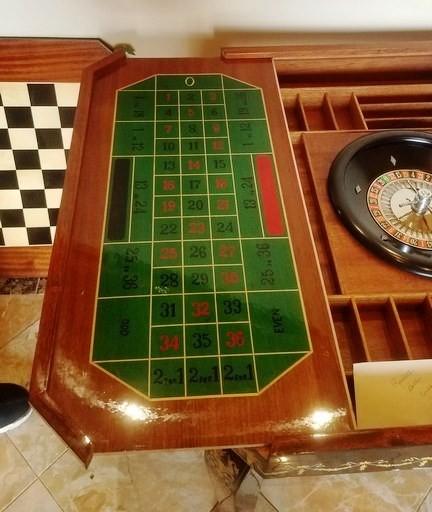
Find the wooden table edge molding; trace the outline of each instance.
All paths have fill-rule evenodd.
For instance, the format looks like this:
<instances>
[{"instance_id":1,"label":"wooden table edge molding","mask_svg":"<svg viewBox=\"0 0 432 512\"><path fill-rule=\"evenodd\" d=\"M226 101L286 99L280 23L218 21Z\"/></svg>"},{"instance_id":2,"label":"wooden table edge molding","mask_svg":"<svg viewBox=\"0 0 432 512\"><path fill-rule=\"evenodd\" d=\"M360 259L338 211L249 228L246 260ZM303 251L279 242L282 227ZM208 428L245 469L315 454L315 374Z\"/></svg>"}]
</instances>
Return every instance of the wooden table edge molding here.
<instances>
[{"instance_id":1,"label":"wooden table edge molding","mask_svg":"<svg viewBox=\"0 0 432 512\"><path fill-rule=\"evenodd\" d=\"M87 466L90 462L93 455L93 446L91 442L74 422L72 418L64 416L47 392L52 356L55 349L54 337L50 335L55 330L58 316L58 307L62 299L63 281L69 255L69 233L73 223L75 205L79 181L79 173L70 173L66 177L65 186L66 192L58 220L59 234L53 247L52 260L55 264L51 266L44 301L41 317L40 331L44 331L49 334L38 340L37 352L41 355L34 359L32 378L31 402ZM83 71L83 85L80 90L79 107L76 114L75 125L76 130L82 135L86 133L87 128L88 112L91 100L91 91L90 84L98 71L125 58L125 54L121 51L117 51L92 64ZM69 164L71 169L80 169L83 155L85 135L75 139L71 149Z\"/></svg>"},{"instance_id":2,"label":"wooden table edge molding","mask_svg":"<svg viewBox=\"0 0 432 512\"><path fill-rule=\"evenodd\" d=\"M0 38L0 81L49 82L80 82L83 70L92 64L111 54L112 50L107 44L100 39L87 38L83 39L63 38ZM47 277L52 247L50 246L27 246L25 247L0 247L0 277Z\"/></svg>"}]
</instances>

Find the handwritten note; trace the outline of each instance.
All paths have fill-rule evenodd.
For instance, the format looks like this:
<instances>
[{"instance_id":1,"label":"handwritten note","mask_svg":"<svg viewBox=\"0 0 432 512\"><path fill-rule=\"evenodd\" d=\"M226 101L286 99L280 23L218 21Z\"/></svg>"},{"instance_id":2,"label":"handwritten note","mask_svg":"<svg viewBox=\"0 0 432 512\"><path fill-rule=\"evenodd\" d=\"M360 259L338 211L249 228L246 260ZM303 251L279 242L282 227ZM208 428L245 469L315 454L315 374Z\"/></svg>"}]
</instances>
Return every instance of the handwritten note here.
<instances>
[{"instance_id":1,"label":"handwritten note","mask_svg":"<svg viewBox=\"0 0 432 512\"><path fill-rule=\"evenodd\" d=\"M360 429L424 425L432 424L432 359L426 360L412 360L358 363L353 365L353 369L357 418L357 425Z\"/></svg>"}]
</instances>

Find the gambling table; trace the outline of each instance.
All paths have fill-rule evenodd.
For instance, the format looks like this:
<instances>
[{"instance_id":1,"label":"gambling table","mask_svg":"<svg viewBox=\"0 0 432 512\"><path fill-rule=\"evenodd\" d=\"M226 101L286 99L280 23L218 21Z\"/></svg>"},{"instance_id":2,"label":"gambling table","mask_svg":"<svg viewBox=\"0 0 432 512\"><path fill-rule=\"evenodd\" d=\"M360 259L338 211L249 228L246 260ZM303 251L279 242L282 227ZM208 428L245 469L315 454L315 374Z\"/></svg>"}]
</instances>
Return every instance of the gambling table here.
<instances>
[{"instance_id":1,"label":"gambling table","mask_svg":"<svg viewBox=\"0 0 432 512\"><path fill-rule=\"evenodd\" d=\"M372 131L393 128L427 131L429 118L423 113L431 99L429 45L412 43L381 48L340 46L277 48L226 48L219 59L128 59L120 50L87 68L83 75L65 186L50 269L31 384L31 401L87 464L95 452L196 447L237 447L236 452L265 472L290 471L293 455L320 453L328 468L368 447L378 451L369 460L381 459L395 468L405 450L422 450L430 441L430 426L359 430L356 423L352 368L354 362L431 358L430 340L424 327L431 317L430 278L410 272L369 249L344 226L326 188L330 169L338 153L354 140ZM410 204L427 213L429 193L414 189ZM428 463L412 457L411 467Z\"/></svg>"}]
</instances>

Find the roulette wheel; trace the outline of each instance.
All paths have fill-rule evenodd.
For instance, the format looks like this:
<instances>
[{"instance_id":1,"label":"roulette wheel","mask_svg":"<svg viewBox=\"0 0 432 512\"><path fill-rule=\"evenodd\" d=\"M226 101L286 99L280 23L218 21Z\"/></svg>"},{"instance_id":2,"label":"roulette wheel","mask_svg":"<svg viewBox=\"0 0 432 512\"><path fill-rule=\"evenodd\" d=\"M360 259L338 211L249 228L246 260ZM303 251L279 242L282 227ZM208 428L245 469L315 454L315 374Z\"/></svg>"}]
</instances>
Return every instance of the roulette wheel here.
<instances>
[{"instance_id":1,"label":"roulette wheel","mask_svg":"<svg viewBox=\"0 0 432 512\"><path fill-rule=\"evenodd\" d=\"M381 133L375 133L356 140L339 152L332 164L328 179L328 190L331 202L337 213L348 228L359 240L377 254L407 270L423 276L432 277L432 134L414 131L389 131Z\"/></svg>"}]
</instances>

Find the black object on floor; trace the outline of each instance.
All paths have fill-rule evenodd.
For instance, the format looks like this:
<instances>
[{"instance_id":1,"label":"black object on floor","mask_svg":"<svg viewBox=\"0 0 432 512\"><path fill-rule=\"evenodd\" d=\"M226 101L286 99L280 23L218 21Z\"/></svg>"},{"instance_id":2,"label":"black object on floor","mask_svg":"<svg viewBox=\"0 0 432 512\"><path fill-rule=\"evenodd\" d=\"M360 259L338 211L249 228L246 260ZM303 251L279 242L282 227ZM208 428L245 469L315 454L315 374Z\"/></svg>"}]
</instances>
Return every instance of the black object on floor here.
<instances>
[{"instance_id":1,"label":"black object on floor","mask_svg":"<svg viewBox=\"0 0 432 512\"><path fill-rule=\"evenodd\" d=\"M0 383L0 434L20 425L31 413L31 407L28 401L28 391L24 388L18 385L10 383Z\"/></svg>"}]
</instances>

